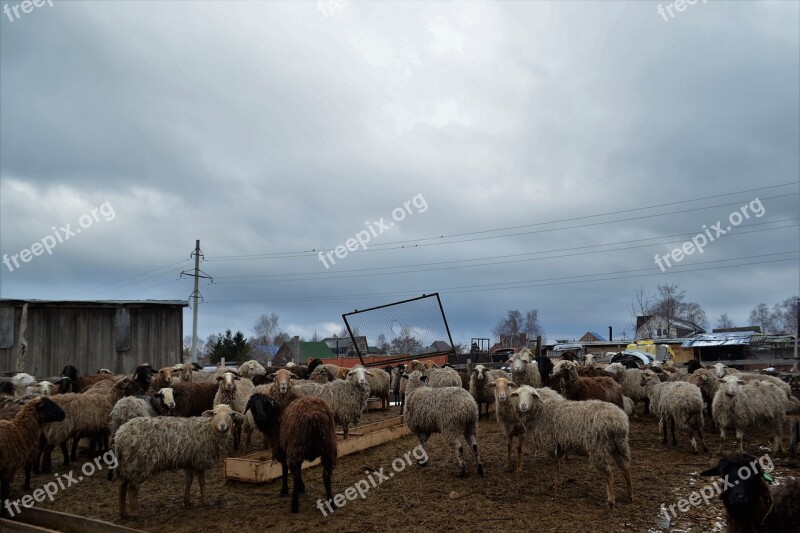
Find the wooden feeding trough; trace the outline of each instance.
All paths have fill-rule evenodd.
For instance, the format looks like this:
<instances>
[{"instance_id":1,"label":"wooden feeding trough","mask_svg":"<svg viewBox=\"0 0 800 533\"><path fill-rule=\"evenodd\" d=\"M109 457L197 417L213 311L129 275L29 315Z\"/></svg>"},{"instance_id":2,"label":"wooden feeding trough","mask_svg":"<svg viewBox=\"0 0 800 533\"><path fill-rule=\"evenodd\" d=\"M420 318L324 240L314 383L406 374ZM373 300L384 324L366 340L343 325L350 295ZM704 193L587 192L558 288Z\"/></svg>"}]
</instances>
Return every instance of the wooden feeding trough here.
<instances>
[{"instance_id":1,"label":"wooden feeding trough","mask_svg":"<svg viewBox=\"0 0 800 533\"><path fill-rule=\"evenodd\" d=\"M125 527L104 521L35 507L25 509L11 520L5 519L0 519L0 531L11 533L47 533L51 532L82 533L144 533L139 530Z\"/></svg>"},{"instance_id":2,"label":"wooden feeding trough","mask_svg":"<svg viewBox=\"0 0 800 533\"><path fill-rule=\"evenodd\" d=\"M338 456L341 457L385 443L410 434L402 416L364 425L349 431L349 439L343 440L341 433L337 433L338 441L337 446ZM256 483L264 483L282 477L281 463L273 461L269 451L259 451L245 456L226 459L224 463L224 475L226 479ZM319 459L312 462L303 462L303 469L319 464Z\"/></svg>"}]
</instances>

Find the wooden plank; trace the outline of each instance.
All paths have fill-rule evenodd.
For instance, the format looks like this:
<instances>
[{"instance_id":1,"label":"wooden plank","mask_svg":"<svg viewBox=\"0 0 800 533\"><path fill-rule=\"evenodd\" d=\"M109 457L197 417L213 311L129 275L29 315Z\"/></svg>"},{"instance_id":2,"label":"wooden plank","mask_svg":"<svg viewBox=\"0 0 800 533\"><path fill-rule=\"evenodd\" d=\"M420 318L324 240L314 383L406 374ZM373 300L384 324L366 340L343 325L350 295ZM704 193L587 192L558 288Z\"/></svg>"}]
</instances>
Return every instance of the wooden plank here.
<instances>
[{"instance_id":1,"label":"wooden plank","mask_svg":"<svg viewBox=\"0 0 800 533\"><path fill-rule=\"evenodd\" d=\"M0 531L7 533L51 533L53 530L41 528L39 527L23 523L5 519L0 519Z\"/></svg>"},{"instance_id":2,"label":"wooden plank","mask_svg":"<svg viewBox=\"0 0 800 533\"><path fill-rule=\"evenodd\" d=\"M133 529L107 522L60 512L32 507L26 509L14 518L14 521L47 529L69 533L142 533L141 530Z\"/></svg>"},{"instance_id":3,"label":"wooden plank","mask_svg":"<svg viewBox=\"0 0 800 533\"><path fill-rule=\"evenodd\" d=\"M359 427L363 434L356 436L350 432L351 437L346 440L340 439L337 444L338 457L343 457L396 439L411 434L409 429L405 426L402 416ZM282 469L280 464L266 458L265 452L259 452L242 457L226 459L224 465L224 476L228 479L257 483L263 483L281 477ZM304 462L302 466L303 469L318 465L320 461L318 459L312 462Z\"/></svg>"}]
</instances>

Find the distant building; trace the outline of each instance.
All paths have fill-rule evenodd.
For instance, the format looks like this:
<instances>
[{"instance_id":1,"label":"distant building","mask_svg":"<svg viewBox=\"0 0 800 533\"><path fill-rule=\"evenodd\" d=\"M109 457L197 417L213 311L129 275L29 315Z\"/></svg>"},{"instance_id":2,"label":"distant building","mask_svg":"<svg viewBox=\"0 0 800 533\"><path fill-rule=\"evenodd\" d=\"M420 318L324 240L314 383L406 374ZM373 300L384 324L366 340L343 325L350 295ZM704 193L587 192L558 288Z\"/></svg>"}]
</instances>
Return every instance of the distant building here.
<instances>
[{"instance_id":1,"label":"distant building","mask_svg":"<svg viewBox=\"0 0 800 533\"><path fill-rule=\"evenodd\" d=\"M357 354L353 341L348 335L344 337L331 337L320 340L337 356L356 356ZM366 337L362 336L357 336L356 339L358 349L363 353L361 354L372 353L367 345Z\"/></svg>"},{"instance_id":2,"label":"distant building","mask_svg":"<svg viewBox=\"0 0 800 533\"><path fill-rule=\"evenodd\" d=\"M587 331L577 342L606 342L606 339L597 333L592 331Z\"/></svg>"},{"instance_id":3,"label":"distant building","mask_svg":"<svg viewBox=\"0 0 800 533\"><path fill-rule=\"evenodd\" d=\"M753 325L754 326L749 326L726 328L720 328L712 329L712 333L740 332L749 332L762 333L761 326Z\"/></svg>"},{"instance_id":4,"label":"distant building","mask_svg":"<svg viewBox=\"0 0 800 533\"><path fill-rule=\"evenodd\" d=\"M647 315L637 316L636 330L635 339L664 339L683 338L700 333L705 333L704 329L690 321L676 318L668 320L657 313L652 315Z\"/></svg>"},{"instance_id":5,"label":"distant building","mask_svg":"<svg viewBox=\"0 0 800 533\"><path fill-rule=\"evenodd\" d=\"M148 363L155 368L174 365L183 358L183 309L189 305L187 301L113 301L109 300L77 301L15 299L0 299L0 371L22 371L38 377L59 375L65 365L74 365L81 374L92 374L102 367L116 373L132 373L139 364Z\"/></svg>"},{"instance_id":6,"label":"distant building","mask_svg":"<svg viewBox=\"0 0 800 533\"><path fill-rule=\"evenodd\" d=\"M285 341L273 358L273 365L278 366L282 366L289 362L298 361L302 364L306 364L309 359L316 358L324 359L337 357L325 342L298 342L294 340ZM295 352L297 346L299 346L299 357Z\"/></svg>"},{"instance_id":7,"label":"distant building","mask_svg":"<svg viewBox=\"0 0 800 533\"><path fill-rule=\"evenodd\" d=\"M523 348L528 346L527 333L520 333L513 335L501 334L500 337L499 342L495 344L490 348L490 352L493 353L501 349L516 348Z\"/></svg>"}]
</instances>

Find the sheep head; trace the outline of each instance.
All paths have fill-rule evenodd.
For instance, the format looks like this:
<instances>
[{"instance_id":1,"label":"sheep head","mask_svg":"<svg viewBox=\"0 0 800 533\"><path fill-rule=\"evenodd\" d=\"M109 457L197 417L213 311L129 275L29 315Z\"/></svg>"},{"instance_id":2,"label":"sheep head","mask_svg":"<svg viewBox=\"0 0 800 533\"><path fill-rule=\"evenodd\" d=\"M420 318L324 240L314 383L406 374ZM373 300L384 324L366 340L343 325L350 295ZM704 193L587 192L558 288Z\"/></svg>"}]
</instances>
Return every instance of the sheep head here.
<instances>
[{"instance_id":1,"label":"sheep head","mask_svg":"<svg viewBox=\"0 0 800 533\"><path fill-rule=\"evenodd\" d=\"M738 452L725 454L720 460L717 466L703 472L699 475L721 477L727 481L725 490L723 490L721 498L729 514L739 520L747 519L749 514L757 507L771 507L771 497L767 483L772 483L772 478L768 475L775 467L768 455L758 459L749 454ZM766 458L768 464L762 464L762 460ZM746 477L740 473L746 471Z\"/></svg>"},{"instance_id":2,"label":"sheep head","mask_svg":"<svg viewBox=\"0 0 800 533\"><path fill-rule=\"evenodd\" d=\"M65 418L65 414L62 408L50 399L41 395L30 402L35 410L37 419L41 423L63 421Z\"/></svg>"},{"instance_id":3,"label":"sheep head","mask_svg":"<svg viewBox=\"0 0 800 533\"><path fill-rule=\"evenodd\" d=\"M534 388L527 385L522 385L510 394L511 397L517 398L517 403L516 408L519 414L526 415L534 411L538 404L542 403L542 400L539 394Z\"/></svg>"},{"instance_id":4,"label":"sheep head","mask_svg":"<svg viewBox=\"0 0 800 533\"><path fill-rule=\"evenodd\" d=\"M495 396L498 401L502 402L507 401L509 393L513 392L510 388L517 388L517 385L512 381L506 378L500 377L493 382L488 385L495 389Z\"/></svg>"},{"instance_id":5,"label":"sheep head","mask_svg":"<svg viewBox=\"0 0 800 533\"><path fill-rule=\"evenodd\" d=\"M212 410L203 411L202 416L207 418L211 418L211 423L213 428L220 433L225 433L232 427L234 423L239 423L243 420L243 416L239 413L235 411L227 404L219 404Z\"/></svg>"},{"instance_id":6,"label":"sheep head","mask_svg":"<svg viewBox=\"0 0 800 533\"><path fill-rule=\"evenodd\" d=\"M153 396L160 400L161 404L166 410L170 411L174 409L176 405L175 400L175 396L174 392L172 388L166 387L168 388L162 388Z\"/></svg>"},{"instance_id":7,"label":"sheep head","mask_svg":"<svg viewBox=\"0 0 800 533\"><path fill-rule=\"evenodd\" d=\"M275 390L276 388L278 392L283 395L287 394L291 389L291 379L300 379L294 374L286 369L281 369L270 375L273 379L272 383Z\"/></svg>"},{"instance_id":8,"label":"sheep head","mask_svg":"<svg viewBox=\"0 0 800 533\"><path fill-rule=\"evenodd\" d=\"M724 390L725 394L730 397L734 397L737 393L739 389L739 387L745 384L745 382L734 375L728 375L719 380L720 384L720 389Z\"/></svg>"},{"instance_id":9,"label":"sheep head","mask_svg":"<svg viewBox=\"0 0 800 533\"><path fill-rule=\"evenodd\" d=\"M251 412L256 425L262 432L267 433L271 421L278 416L278 405L275 400L264 394L253 394L248 401L244 413Z\"/></svg>"},{"instance_id":10,"label":"sheep head","mask_svg":"<svg viewBox=\"0 0 800 533\"><path fill-rule=\"evenodd\" d=\"M236 386L236 381L242 378L235 372L230 371L225 373L222 375L217 377L217 381L219 382L219 389L227 392L231 392L235 390Z\"/></svg>"}]
</instances>

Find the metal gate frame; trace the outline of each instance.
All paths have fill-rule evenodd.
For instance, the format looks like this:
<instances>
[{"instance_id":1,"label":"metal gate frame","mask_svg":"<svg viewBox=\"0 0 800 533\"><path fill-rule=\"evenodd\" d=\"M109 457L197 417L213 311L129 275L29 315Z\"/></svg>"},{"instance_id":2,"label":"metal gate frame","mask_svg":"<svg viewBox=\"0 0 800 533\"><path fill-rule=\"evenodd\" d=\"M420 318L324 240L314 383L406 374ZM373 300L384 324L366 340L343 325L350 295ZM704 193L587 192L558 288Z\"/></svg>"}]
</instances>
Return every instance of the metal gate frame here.
<instances>
[{"instance_id":1,"label":"metal gate frame","mask_svg":"<svg viewBox=\"0 0 800 533\"><path fill-rule=\"evenodd\" d=\"M366 312L411 302L435 296L443 319L449 342L450 350L427 353L423 356L425 357L455 354L455 349L446 316L444 312L440 297L438 292L430 294L424 294L418 297L413 298L360 310L357 309L348 313L342 314L348 333L356 349L356 352L362 365L366 367L373 366L380 366L402 362L406 362L415 359L420 356L416 355L398 356L396 357L388 356L378 361L371 363L364 363L363 356L368 354L363 354L359 348L347 317Z\"/></svg>"}]
</instances>

